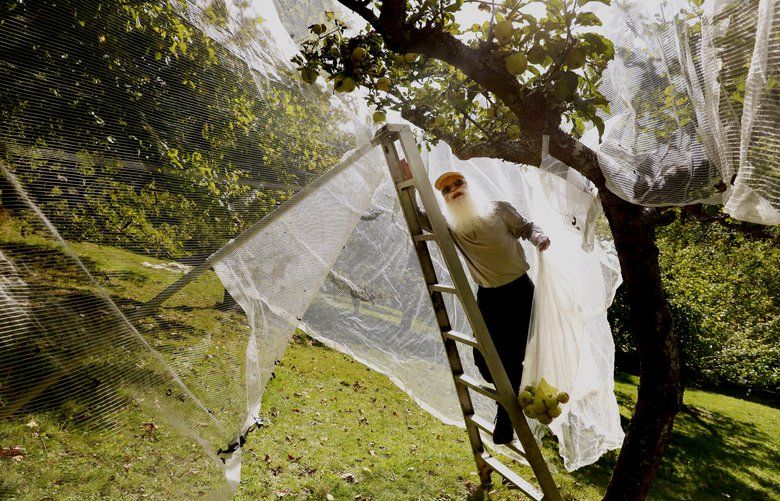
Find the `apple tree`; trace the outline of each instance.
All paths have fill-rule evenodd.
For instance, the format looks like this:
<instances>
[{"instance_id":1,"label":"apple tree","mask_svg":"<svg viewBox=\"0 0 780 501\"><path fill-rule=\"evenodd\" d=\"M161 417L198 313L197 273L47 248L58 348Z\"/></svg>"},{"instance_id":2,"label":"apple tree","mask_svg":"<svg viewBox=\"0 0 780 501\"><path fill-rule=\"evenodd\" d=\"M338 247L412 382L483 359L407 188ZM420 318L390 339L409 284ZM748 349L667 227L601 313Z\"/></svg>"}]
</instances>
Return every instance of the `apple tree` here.
<instances>
[{"instance_id":1,"label":"apple tree","mask_svg":"<svg viewBox=\"0 0 780 501\"><path fill-rule=\"evenodd\" d=\"M607 189L595 152L577 140L590 123L602 133L604 125L598 109L608 110L609 103L599 91L601 75L614 53L613 43L592 29L602 23L587 5L594 1L609 4L609 0L547 0L543 15L532 15L528 0L338 0L368 23L359 33L348 32L346 24L328 12L325 22L310 26L312 36L301 44L302 51L295 59L304 82L312 83L324 74L338 92L351 92L359 87L367 90L367 101L376 108L375 121L384 121L386 110L395 110L424 131L426 141L445 140L459 158L489 157L538 166L541 161L542 136L549 135L549 154L583 174L597 186L618 252L641 366L637 405L604 499L644 499L652 486L682 400L677 342L662 284L655 238L655 212L619 198ZM468 26L458 25L455 14L462 9L478 7L490 20Z\"/></svg>"}]
</instances>

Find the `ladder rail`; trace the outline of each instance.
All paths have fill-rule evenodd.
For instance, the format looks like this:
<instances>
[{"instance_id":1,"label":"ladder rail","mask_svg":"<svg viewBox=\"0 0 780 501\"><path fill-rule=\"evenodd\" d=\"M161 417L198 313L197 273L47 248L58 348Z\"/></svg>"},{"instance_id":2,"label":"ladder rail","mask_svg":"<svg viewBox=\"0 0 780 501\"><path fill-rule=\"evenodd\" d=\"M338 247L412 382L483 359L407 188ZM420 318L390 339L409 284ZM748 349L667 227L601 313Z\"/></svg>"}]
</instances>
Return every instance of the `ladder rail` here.
<instances>
[{"instance_id":1,"label":"ladder rail","mask_svg":"<svg viewBox=\"0 0 780 501\"><path fill-rule=\"evenodd\" d=\"M468 389L463 385L457 384L457 375L464 374L456 343L453 339L444 339L445 350L455 384L457 397L465 419L474 414L473 404ZM416 208L411 191L398 185L404 181L403 174L399 168L391 168L390 171L405 219L412 235L418 235L423 232L417 216ZM466 426L480 478L483 484L489 484L490 467L483 457L485 452L479 431L476 426ZM438 282L434 265L428 248L424 241L417 240L413 242L423 276L427 284L432 285ZM429 287L430 297L439 328L443 331L451 331L451 325L442 293ZM385 133L380 142L384 154L389 166L400 166L400 161L394 142L398 136L391 133ZM381 138L378 133L377 139Z\"/></svg>"}]
</instances>

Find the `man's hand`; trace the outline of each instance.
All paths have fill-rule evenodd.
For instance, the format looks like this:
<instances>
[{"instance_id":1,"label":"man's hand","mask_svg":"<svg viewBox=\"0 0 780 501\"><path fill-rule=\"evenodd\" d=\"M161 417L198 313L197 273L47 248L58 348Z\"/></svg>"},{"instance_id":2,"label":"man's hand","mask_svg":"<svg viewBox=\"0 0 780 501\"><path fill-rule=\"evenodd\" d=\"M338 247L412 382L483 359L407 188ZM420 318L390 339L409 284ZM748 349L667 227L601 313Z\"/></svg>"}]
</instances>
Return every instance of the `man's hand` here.
<instances>
[{"instance_id":1,"label":"man's hand","mask_svg":"<svg viewBox=\"0 0 780 501\"><path fill-rule=\"evenodd\" d=\"M406 180L411 179L412 177L411 169L406 159L400 159L399 163L401 167L403 175L403 179Z\"/></svg>"},{"instance_id":2,"label":"man's hand","mask_svg":"<svg viewBox=\"0 0 780 501\"><path fill-rule=\"evenodd\" d=\"M539 234L540 235L535 235L531 238L533 245L537 247L539 251L544 251L550 247L551 241L547 236Z\"/></svg>"}]
</instances>

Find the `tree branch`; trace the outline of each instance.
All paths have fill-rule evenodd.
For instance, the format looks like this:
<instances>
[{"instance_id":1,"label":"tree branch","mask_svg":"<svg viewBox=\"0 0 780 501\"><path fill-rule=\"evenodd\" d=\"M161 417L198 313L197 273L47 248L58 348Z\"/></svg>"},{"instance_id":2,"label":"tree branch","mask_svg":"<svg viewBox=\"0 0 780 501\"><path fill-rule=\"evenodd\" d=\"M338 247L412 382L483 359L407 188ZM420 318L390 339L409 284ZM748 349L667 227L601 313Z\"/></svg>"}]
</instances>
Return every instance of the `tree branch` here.
<instances>
[{"instance_id":1,"label":"tree branch","mask_svg":"<svg viewBox=\"0 0 780 501\"><path fill-rule=\"evenodd\" d=\"M378 19L372 10L367 5L367 3L357 0L339 0L339 2L350 10L356 13L372 25L376 30L377 28L376 23L378 23Z\"/></svg>"},{"instance_id":2,"label":"tree branch","mask_svg":"<svg viewBox=\"0 0 780 501\"><path fill-rule=\"evenodd\" d=\"M428 117L432 113L424 108L406 108L402 110L402 117L417 126L429 132L438 139L446 142L452 149L457 158L464 160L483 157L500 159L516 163L520 163L537 166L541 164L541 138L535 143L536 137L525 137L518 141L509 140L506 136L495 138L483 143L471 143L463 141L459 138L457 133L450 133L442 127L436 127Z\"/></svg>"},{"instance_id":3,"label":"tree branch","mask_svg":"<svg viewBox=\"0 0 780 501\"><path fill-rule=\"evenodd\" d=\"M473 81L502 101L517 117L519 125L524 133L520 141L512 141L499 139L485 143L479 147L459 145L456 156L475 157L475 151L482 151L484 156L537 166L541 163L541 139L546 130L550 135L550 154L580 172L594 183L603 194L606 190L605 178L600 170L596 153L559 128L560 116L551 112L551 107L544 96L538 93L531 93L505 68L504 55L494 50L492 44L483 44L478 48L470 47L450 33L438 28L416 28L406 22L407 13L405 0L385 0L382 4L379 20L371 24L383 38L387 47L397 53L415 52L447 63L461 71ZM429 130L439 130L434 135L447 142L455 149L453 139L425 119L424 110L418 109L402 112L402 116L414 124ZM338 0L344 5L352 9L356 2L352 0ZM484 144L490 144L493 149L484 148ZM370 23L371 18L361 14Z\"/></svg>"}]
</instances>

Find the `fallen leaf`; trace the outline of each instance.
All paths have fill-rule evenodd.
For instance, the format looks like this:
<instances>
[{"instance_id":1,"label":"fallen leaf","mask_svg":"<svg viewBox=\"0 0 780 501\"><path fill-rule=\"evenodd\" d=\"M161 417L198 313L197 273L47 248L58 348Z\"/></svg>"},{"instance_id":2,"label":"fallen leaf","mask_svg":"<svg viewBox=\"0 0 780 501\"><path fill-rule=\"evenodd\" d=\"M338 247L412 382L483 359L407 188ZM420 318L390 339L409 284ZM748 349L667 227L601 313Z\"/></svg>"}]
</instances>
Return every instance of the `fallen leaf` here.
<instances>
[{"instance_id":1,"label":"fallen leaf","mask_svg":"<svg viewBox=\"0 0 780 501\"><path fill-rule=\"evenodd\" d=\"M26 453L26 450L20 445L16 445L8 448L0 448L0 457L8 457L15 461L21 461L23 457Z\"/></svg>"},{"instance_id":2,"label":"fallen leaf","mask_svg":"<svg viewBox=\"0 0 780 501\"><path fill-rule=\"evenodd\" d=\"M357 482L353 474L348 472L340 475L340 477L348 483L355 483Z\"/></svg>"},{"instance_id":3,"label":"fallen leaf","mask_svg":"<svg viewBox=\"0 0 780 501\"><path fill-rule=\"evenodd\" d=\"M326 496L326 500L329 501L335 501L335 499L333 495L329 493L327 493Z\"/></svg>"},{"instance_id":4,"label":"fallen leaf","mask_svg":"<svg viewBox=\"0 0 780 501\"><path fill-rule=\"evenodd\" d=\"M38 427L38 423L33 419L34 420L31 420L27 423L26 424L27 427L33 429Z\"/></svg>"}]
</instances>

